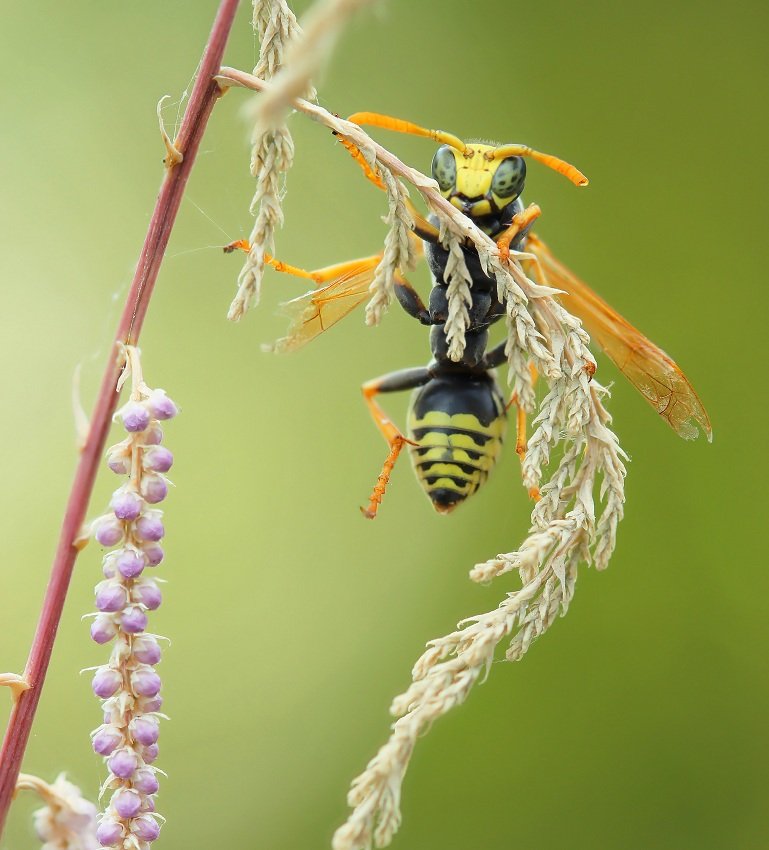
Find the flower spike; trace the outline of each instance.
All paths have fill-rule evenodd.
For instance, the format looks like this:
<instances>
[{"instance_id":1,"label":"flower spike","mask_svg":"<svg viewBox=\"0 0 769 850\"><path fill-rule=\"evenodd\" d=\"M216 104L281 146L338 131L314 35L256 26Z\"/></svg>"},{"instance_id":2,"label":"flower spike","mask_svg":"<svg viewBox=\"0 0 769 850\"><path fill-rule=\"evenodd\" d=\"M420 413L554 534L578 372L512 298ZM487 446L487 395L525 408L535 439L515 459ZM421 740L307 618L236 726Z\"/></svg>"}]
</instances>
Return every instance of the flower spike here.
<instances>
[{"instance_id":1,"label":"flower spike","mask_svg":"<svg viewBox=\"0 0 769 850\"><path fill-rule=\"evenodd\" d=\"M119 386L131 377L131 399L115 414L128 436L107 450L107 464L112 472L127 479L112 495L109 512L93 522L94 536L103 547L116 547L105 554L103 564L104 580L97 583L91 637L98 645L115 641L108 664L97 667L91 684L95 695L103 700L104 723L91 733L93 751L104 757L109 773L102 790L113 792L107 808L100 818L96 836L103 848L145 847L160 835L154 800L159 785L153 764L158 755L161 681L154 668L162 656L157 638L146 631L150 613L159 607L162 600L158 583L144 573L162 561L164 552L159 544L165 532L158 504L164 500L169 489L165 476L174 461L171 452L161 445L163 434L161 423L174 417L179 410L163 390L149 388L143 381L138 348L125 346L125 369Z\"/></svg>"}]
</instances>

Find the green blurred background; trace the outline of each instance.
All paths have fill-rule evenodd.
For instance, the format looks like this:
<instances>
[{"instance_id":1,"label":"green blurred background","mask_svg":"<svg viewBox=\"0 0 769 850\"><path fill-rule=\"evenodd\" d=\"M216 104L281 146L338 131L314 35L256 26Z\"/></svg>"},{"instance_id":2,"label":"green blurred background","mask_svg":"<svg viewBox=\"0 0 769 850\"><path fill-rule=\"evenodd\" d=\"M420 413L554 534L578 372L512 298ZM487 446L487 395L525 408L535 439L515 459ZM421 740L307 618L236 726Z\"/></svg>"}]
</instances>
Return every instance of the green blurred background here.
<instances>
[{"instance_id":1,"label":"green blurred background","mask_svg":"<svg viewBox=\"0 0 769 850\"><path fill-rule=\"evenodd\" d=\"M530 166L527 197L545 210L539 230L558 254L683 365L713 417L715 443L686 444L665 427L621 379L610 405L629 464L626 515L609 572L583 570L571 610L519 665L496 664L487 683L420 742L404 786L404 825L393 846L423 850L530 848L766 848L769 844L766 520L766 189L766 4L701 2L485 4L393 1L355 20L320 85L320 103L341 114L369 108L472 136L527 143L575 162L592 180L583 192L542 167ZM259 308L237 327L224 320L241 258L223 256L218 245L248 235L251 193L242 92L233 91L217 106L168 252L142 341L146 377L184 406L166 437L177 458L167 512L166 602L151 626L173 640L161 667L170 721L161 736L163 847L323 848L346 815L345 790L387 736L389 700L403 689L425 640L450 631L459 618L495 606L514 580L479 589L466 579L469 566L521 542L530 514L512 450L482 493L448 519L434 514L405 462L396 472L380 518L368 524L359 515L386 451L360 400L359 384L388 370L427 362L427 334L396 307L377 330L354 318L298 355L277 359L259 350L286 328L277 304L303 291L302 283L272 275ZM173 126L213 17L215 2L2 2L0 115L1 352L4 381L0 669L23 669L76 459L70 401L73 370L81 363L84 402L89 410L162 173L154 104L167 92L166 121ZM296 165L290 175L279 257L312 268L379 250L385 204L327 132L295 115ZM90 610L101 557L90 547L78 563L24 769L51 778L64 769L93 798L105 773L87 740L100 715L82 668L100 663L107 653L90 642L81 615ZM244 3L226 62L250 70L257 50ZM13 807L2 850L34 848L27 797ZM429 168L430 143L382 133L380 138L410 162ZM104 472L91 513L102 510L114 481ZM613 382L619 373L601 358L598 376ZM385 402L397 418L405 413L406 396ZM412 279L427 292L425 269Z\"/></svg>"}]
</instances>

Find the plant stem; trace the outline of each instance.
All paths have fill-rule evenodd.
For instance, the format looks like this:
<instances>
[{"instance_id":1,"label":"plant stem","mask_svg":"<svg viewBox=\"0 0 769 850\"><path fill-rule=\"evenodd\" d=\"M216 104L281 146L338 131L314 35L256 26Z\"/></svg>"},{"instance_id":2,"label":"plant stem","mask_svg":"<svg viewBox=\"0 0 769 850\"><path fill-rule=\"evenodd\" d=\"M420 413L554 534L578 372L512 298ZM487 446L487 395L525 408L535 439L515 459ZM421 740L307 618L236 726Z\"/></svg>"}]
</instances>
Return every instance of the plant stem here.
<instances>
[{"instance_id":1,"label":"plant stem","mask_svg":"<svg viewBox=\"0 0 769 850\"><path fill-rule=\"evenodd\" d=\"M24 676L31 687L20 695L13 708L0 754L0 835L10 805L44 681L78 550L74 543L82 528L98 467L119 395L115 388L121 370L120 351L123 344L137 342L183 193L211 112L221 90L213 78L220 67L226 43L238 5L238 0L222 0L205 48L198 75L174 145L183 153L183 160L166 170L132 283L109 356L91 420L89 434L81 454L70 493L39 621L35 633Z\"/></svg>"}]
</instances>

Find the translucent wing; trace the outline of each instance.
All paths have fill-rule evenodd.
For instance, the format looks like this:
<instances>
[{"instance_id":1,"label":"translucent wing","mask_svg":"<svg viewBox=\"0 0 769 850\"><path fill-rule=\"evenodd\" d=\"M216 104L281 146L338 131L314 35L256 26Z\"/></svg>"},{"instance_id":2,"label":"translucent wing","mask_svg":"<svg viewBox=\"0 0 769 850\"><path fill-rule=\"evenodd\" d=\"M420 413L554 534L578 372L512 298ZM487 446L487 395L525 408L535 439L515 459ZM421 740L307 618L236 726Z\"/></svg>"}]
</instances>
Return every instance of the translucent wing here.
<instances>
[{"instance_id":1,"label":"translucent wing","mask_svg":"<svg viewBox=\"0 0 769 850\"><path fill-rule=\"evenodd\" d=\"M680 436L686 439L695 439L699 434L698 424L710 441L713 435L709 418L695 391L682 371L672 359L611 307L557 259L543 242L535 234L530 234L525 249L537 256L547 277L547 283L568 293L558 296L566 308L580 318L593 339L597 341L605 352L652 406Z\"/></svg>"},{"instance_id":2,"label":"translucent wing","mask_svg":"<svg viewBox=\"0 0 769 850\"><path fill-rule=\"evenodd\" d=\"M276 341L274 350L281 353L297 350L312 340L346 316L365 300L369 293L369 286L373 280L380 255L342 264L338 268L340 272L327 283L288 302L284 305L293 317L286 336ZM323 271L328 275L331 268Z\"/></svg>"}]
</instances>

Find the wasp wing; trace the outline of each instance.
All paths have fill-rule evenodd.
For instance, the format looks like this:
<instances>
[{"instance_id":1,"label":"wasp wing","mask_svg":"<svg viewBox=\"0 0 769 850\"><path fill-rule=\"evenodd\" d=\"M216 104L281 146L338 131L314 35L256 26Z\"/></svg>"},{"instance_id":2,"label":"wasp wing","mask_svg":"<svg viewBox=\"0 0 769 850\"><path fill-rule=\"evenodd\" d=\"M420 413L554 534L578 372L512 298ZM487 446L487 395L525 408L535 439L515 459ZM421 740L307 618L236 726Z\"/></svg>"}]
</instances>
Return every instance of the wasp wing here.
<instances>
[{"instance_id":1,"label":"wasp wing","mask_svg":"<svg viewBox=\"0 0 769 850\"><path fill-rule=\"evenodd\" d=\"M710 441L713 437L710 420L694 389L683 372L667 354L647 338L557 259L543 242L535 234L530 234L525 248L538 258L547 277L547 283L565 291L559 297L565 307L581 319L586 329L616 365L651 405L683 439L695 439L699 434L698 424Z\"/></svg>"},{"instance_id":2,"label":"wasp wing","mask_svg":"<svg viewBox=\"0 0 769 850\"><path fill-rule=\"evenodd\" d=\"M339 265L342 272L327 283L284 304L292 318L287 335L276 341L273 347L276 352L283 353L299 349L345 317L364 301L369 293L369 287L374 278L376 269L381 257L377 256Z\"/></svg>"}]
</instances>

